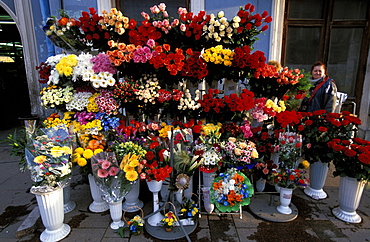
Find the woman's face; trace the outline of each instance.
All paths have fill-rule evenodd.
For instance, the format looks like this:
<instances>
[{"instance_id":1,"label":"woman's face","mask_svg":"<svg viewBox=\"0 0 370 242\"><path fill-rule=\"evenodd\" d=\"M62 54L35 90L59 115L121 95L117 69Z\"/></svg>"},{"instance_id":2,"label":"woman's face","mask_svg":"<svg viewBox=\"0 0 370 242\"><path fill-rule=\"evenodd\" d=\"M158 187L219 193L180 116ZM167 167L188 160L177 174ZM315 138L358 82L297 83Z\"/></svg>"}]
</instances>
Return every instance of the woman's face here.
<instances>
[{"instance_id":1,"label":"woman's face","mask_svg":"<svg viewBox=\"0 0 370 242\"><path fill-rule=\"evenodd\" d=\"M325 77L326 73L325 72L324 66L315 66L314 69L313 69L311 74L312 74L313 79L318 79L322 77Z\"/></svg>"}]
</instances>

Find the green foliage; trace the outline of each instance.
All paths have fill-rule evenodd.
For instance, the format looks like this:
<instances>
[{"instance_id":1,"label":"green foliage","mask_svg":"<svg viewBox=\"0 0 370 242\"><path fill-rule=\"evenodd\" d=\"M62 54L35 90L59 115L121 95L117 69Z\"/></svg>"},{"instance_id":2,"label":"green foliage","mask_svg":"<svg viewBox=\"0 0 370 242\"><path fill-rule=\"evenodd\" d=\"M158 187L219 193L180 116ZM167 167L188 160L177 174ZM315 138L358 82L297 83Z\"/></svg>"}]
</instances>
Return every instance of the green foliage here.
<instances>
[{"instance_id":1,"label":"green foliage","mask_svg":"<svg viewBox=\"0 0 370 242\"><path fill-rule=\"evenodd\" d=\"M13 134L9 134L6 140L5 140L1 142L6 142L12 147L11 152L11 156L15 156L20 158L19 165L20 170L23 172L27 169L27 164L25 156L25 149L27 144L26 139L26 134L25 129L16 130L18 129L16 129Z\"/></svg>"}]
</instances>

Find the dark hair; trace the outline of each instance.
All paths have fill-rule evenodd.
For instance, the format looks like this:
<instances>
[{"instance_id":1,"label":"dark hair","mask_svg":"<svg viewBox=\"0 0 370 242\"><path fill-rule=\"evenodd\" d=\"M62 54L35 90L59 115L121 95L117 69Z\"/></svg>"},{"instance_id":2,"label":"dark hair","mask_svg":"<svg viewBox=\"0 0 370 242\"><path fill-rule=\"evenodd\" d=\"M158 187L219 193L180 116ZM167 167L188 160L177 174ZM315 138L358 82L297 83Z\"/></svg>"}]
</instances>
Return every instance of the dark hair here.
<instances>
[{"instance_id":1,"label":"dark hair","mask_svg":"<svg viewBox=\"0 0 370 242\"><path fill-rule=\"evenodd\" d=\"M323 66L325 71L325 75L328 76L327 70L327 66L322 62L320 61L318 61L314 63L311 68L311 74L312 72L314 68L314 67L319 66Z\"/></svg>"}]
</instances>

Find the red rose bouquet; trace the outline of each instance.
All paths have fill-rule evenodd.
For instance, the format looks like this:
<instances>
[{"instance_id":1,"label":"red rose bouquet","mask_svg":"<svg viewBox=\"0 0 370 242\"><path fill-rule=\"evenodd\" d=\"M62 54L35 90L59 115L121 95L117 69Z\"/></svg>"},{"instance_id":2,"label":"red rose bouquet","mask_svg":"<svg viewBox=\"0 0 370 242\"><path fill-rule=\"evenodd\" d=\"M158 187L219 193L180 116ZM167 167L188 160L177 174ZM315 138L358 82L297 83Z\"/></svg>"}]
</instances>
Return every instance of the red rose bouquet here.
<instances>
[{"instance_id":1,"label":"red rose bouquet","mask_svg":"<svg viewBox=\"0 0 370 242\"><path fill-rule=\"evenodd\" d=\"M327 142L333 139L349 139L353 137L357 128L357 126L361 124L361 120L359 118L348 112L336 113L328 113L324 110L319 110L311 113L302 113L303 117L300 124L297 127L298 131L303 135L303 152L306 159L311 163L321 160L323 162L330 162L333 158L327 154Z\"/></svg>"},{"instance_id":2,"label":"red rose bouquet","mask_svg":"<svg viewBox=\"0 0 370 242\"><path fill-rule=\"evenodd\" d=\"M351 139L334 139L328 142L330 150L329 154L333 158L333 162L335 167L335 171L333 173L334 176L346 176L350 177L355 178L359 181L364 180L370 180L370 141L365 140L360 138L355 138Z\"/></svg>"}]
</instances>

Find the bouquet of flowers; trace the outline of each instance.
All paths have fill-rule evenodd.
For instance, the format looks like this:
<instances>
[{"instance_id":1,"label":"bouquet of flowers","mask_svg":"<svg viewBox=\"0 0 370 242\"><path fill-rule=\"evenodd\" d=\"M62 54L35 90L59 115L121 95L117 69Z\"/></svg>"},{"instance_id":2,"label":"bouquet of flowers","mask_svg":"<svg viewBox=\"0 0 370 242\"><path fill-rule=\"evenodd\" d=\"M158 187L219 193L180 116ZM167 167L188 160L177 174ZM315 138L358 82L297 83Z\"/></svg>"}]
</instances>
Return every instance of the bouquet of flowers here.
<instances>
[{"instance_id":1,"label":"bouquet of flowers","mask_svg":"<svg viewBox=\"0 0 370 242\"><path fill-rule=\"evenodd\" d=\"M141 233L143 230L144 222L145 222L143 218L140 217L142 216L137 215L127 222L127 223L132 234L137 235L141 234Z\"/></svg>"},{"instance_id":2,"label":"bouquet of flowers","mask_svg":"<svg viewBox=\"0 0 370 242\"><path fill-rule=\"evenodd\" d=\"M193 153L195 157L199 156L200 160L200 164L199 169L204 172L211 172L217 170L220 165L222 159L221 150L220 140L221 134L220 130L222 126L220 123L217 124L209 123L201 126L201 130L199 138L192 143L191 148L191 153Z\"/></svg>"},{"instance_id":3,"label":"bouquet of flowers","mask_svg":"<svg viewBox=\"0 0 370 242\"><path fill-rule=\"evenodd\" d=\"M360 138L354 138L352 139L334 139L328 142L328 146L330 150L330 155L333 159L333 162L335 167L334 176L346 176L350 177L355 178L359 181L363 180L370 181L370 141L365 140Z\"/></svg>"},{"instance_id":4,"label":"bouquet of flowers","mask_svg":"<svg viewBox=\"0 0 370 242\"><path fill-rule=\"evenodd\" d=\"M302 139L302 135L292 132L281 132L279 135L278 141L279 143L275 147L279 154L279 167L283 169L292 169L297 167L298 165L298 161L301 155Z\"/></svg>"},{"instance_id":5,"label":"bouquet of flowers","mask_svg":"<svg viewBox=\"0 0 370 242\"><path fill-rule=\"evenodd\" d=\"M238 171L234 168L229 168L225 173L221 173L215 178L211 187L210 196L211 194L211 202L216 205L217 209L224 212L238 211L240 206L248 205L250 202L250 198L254 192L253 186L248 178L242 173Z\"/></svg>"},{"instance_id":6,"label":"bouquet of flowers","mask_svg":"<svg viewBox=\"0 0 370 242\"><path fill-rule=\"evenodd\" d=\"M322 162L332 162L332 157L328 156L327 147L327 142L333 139L351 139L354 135L358 127L361 123L360 119L349 112L345 111L338 113L328 113L324 110L320 110L310 113L301 113L302 117L297 128L299 133L303 135L303 153L308 162L313 163L320 160Z\"/></svg>"},{"instance_id":7,"label":"bouquet of flowers","mask_svg":"<svg viewBox=\"0 0 370 242\"><path fill-rule=\"evenodd\" d=\"M135 170L139 163L139 157L135 155L127 154L119 165L117 161L115 153L111 152L100 152L91 158L93 174L96 182L99 188L103 193L104 199L108 202L117 202L123 199L126 194L130 191L134 183L138 179L138 174Z\"/></svg>"},{"instance_id":8,"label":"bouquet of flowers","mask_svg":"<svg viewBox=\"0 0 370 242\"><path fill-rule=\"evenodd\" d=\"M277 185L280 187L293 189L297 186L307 186L309 183L309 181L305 176L306 171L298 169L274 169L270 175L269 180L272 184Z\"/></svg>"},{"instance_id":9,"label":"bouquet of flowers","mask_svg":"<svg viewBox=\"0 0 370 242\"><path fill-rule=\"evenodd\" d=\"M255 145L253 142L245 140L238 140L234 137L229 137L228 141L221 144L222 150L224 154L223 160L223 164L228 166L237 168L238 170L242 169L246 167L249 169L253 168L254 164L253 159L258 158L258 153Z\"/></svg>"},{"instance_id":10,"label":"bouquet of flowers","mask_svg":"<svg viewBox=\"0 0 370 242\"><path fill-rule=\"evenodd\" d=\"M72 169L71 157L72 151L72 136L66 125L62 124L49 128L42 128L38 130L36 129L32 131L35 133L28 133L30 136L29 142L25 150L25 155L27 162L27 166L31 174L31 178L34 183L34 188L40 191L49 191L59 186L62 187L68 182L71 175Z\"/></svg>"}]
</instances>

